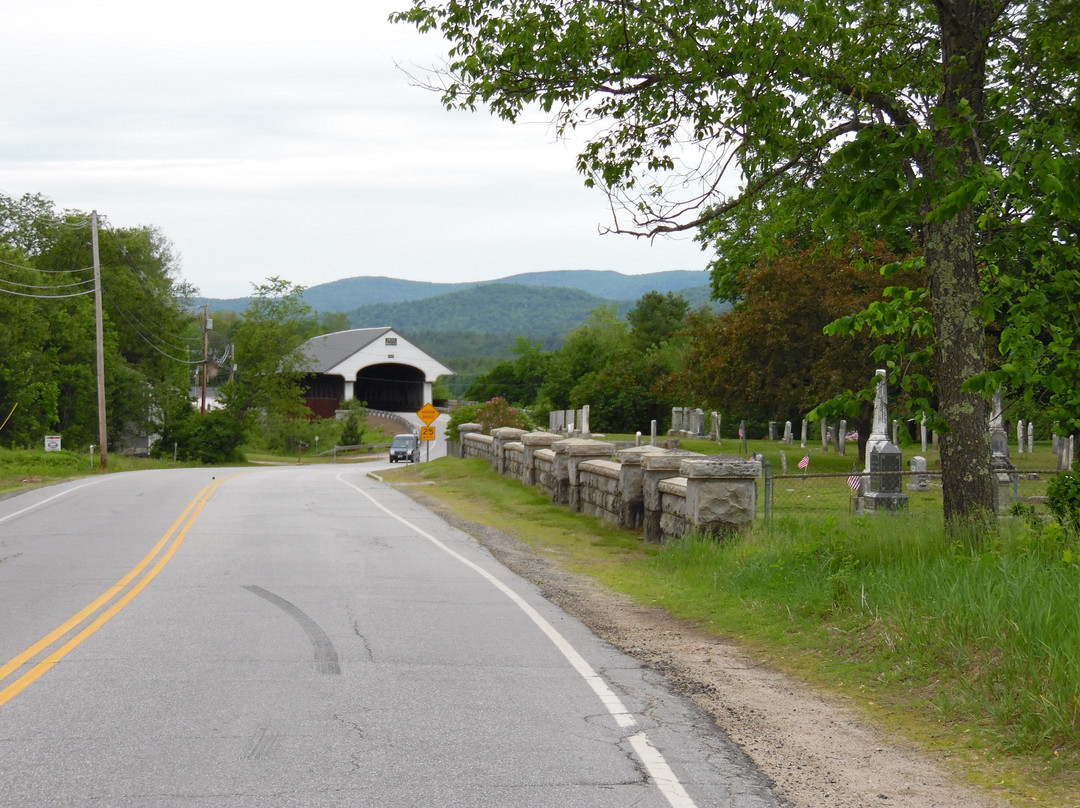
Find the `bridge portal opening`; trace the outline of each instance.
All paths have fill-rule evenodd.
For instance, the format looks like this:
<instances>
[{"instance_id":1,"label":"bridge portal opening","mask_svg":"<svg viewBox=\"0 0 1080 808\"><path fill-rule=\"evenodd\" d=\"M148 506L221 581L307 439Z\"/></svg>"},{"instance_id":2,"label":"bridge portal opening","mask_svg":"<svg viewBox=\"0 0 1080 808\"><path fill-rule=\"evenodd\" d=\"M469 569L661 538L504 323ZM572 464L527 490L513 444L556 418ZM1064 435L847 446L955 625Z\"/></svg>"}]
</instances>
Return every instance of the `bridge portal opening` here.
<instances>
[{"instance_id":1,"label":"bridge portal opening","mask_svg":"<svg viewBox=\"0 0 1080 808\"><path fill-rule=\"evenodd\" d=\"M354 388L354 397L365 402L369 408L393 411L416 411L424 405L424 390L425 376L421 370L407 365L391 363L383 363L364 368L357 375Z\"/></svg>"}]
</instances>

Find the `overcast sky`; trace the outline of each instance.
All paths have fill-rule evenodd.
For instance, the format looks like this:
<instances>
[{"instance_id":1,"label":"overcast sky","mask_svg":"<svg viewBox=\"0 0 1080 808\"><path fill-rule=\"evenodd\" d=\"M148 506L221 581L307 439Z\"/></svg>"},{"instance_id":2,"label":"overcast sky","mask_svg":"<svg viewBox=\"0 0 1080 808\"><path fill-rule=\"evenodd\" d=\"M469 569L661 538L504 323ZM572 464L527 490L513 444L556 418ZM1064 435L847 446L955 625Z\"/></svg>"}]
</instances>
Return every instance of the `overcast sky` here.
<instances>
[{"instance_id":1,"label":"overcast sky","mask_svg":"<svg viewBox=\"0 0 1080 808\"><path fill-rule=\"evenodd\" d=\"M310 0L300 3L200 0L164 4L142 0L30 0L6 5L0 32L3 91L0 106L0 192L12 196L40 192L62 208L95 209L115 227L154 225L172 241L181 258L181 275L208 297L243 296L266 277L279 276L306 286L363 274L442 282L493 279L520 272L568 269L614 270L630 274L680 269L704 270L708 256L688 236L654 241L597 233L612 220L605 195L585 188L575 169L573 147L556 142L542 115L524 125L501 122L484 111L470 114L444 111L436 94L414 86L398 67L431 66L443 52L439 39L386 21L390 12L407 8L407 0Z\"/></svg>"}]
</instances>

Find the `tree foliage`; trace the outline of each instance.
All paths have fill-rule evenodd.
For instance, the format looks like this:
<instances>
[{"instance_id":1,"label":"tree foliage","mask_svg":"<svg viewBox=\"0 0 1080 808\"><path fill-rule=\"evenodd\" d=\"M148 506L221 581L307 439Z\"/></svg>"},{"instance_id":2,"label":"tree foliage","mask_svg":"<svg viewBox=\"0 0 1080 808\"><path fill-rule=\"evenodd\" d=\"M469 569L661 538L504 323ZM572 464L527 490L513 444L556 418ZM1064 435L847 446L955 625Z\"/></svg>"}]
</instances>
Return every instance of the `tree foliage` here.
<instances>
[{"instance_id":1,"label":"tree foliage","mask_svg":"<svg viewBox=\"0 0 1080 808\"><path fill-rule=\"evenodd\" d=\"M57 212L52 202L36 194L16 199L0 195L0 320L6 324L0 336L0 409L12 414L0 438L7 445L38 444L44 434L59 433L67 445L97 443L97 412L92 257L89 215L75 211ZM99 237L100 272L103 301L105 382L108 437L111 447L142 438L186 400L196 343L188 338L190 287L179 278L177 259L168 240L154 228L113 228L105 222Z\"/></svg>"},{"instance_id":2,"label":"tree foliage","mask_svg":"<svg viewBox=\"0 0 1080 808\"><path fill-rule=\"evenodd\" d=\"M623 320L614 304L593 309L583 324L569 333L560 349L544 352L541 344L519 337L514 347L516 359L499 363L488 373L477 377L466 391L466 397L481 400L502 398L519 407L529 407L540 417L552 410L590 405L593 425L598 431L632 431L648 429L652 420L664 421L673 403L665 380L682 367L682 356L685 346L682 336L689 304L680 295L651 292L641 298Z\"/></svg>"},{"instance_id":3,"label":"tree foliage","mask_svg":"<svg viewBox=\"0 0 1080 808\"><path fill-rule=\"evenodd\" d=\"M882 340L862 330L843 337L826 335L825 326L880 299L885 289L904 279L917 286L923 281L920 272L911 269L903 278L884 278L874 267L895 260L883 245L864 245L852 240L844 250L793 248L761 260L756 268L747 268L736 278L741 290L741 302L721 316L702 311L690 317L688 354L685 369L671 380L685 400L762 423L772 420L797 422L825 401L832 401L848 390L867 391L866 395L837 403L822 415L847 418L862 436L868 434L874 378ZM926 339L913 332L911 342L926 347Z\"/></svg>"},{"instance_id":4,"label":"tree foliage","mask_svg":"<svg viewBox=\"0 0 1080 808\"><path fill-rule=\"evenodd\" d=\"M450 43L448 68L439 81L446 106L472 109L481 103L511 122L535 105L553 115L558 133L586 137L577 162L587 181L626 201L628 220L613 229L650 234L701 227L759 250L768 243L771 220L790 224L810 190L829 205L816 209L815 224L833 238L845 238L853 216L876 228L909 230L927 271L938 411L949 432L941 443L946 520L980 519L993 507L985 390L999 381L1034 379L1069 386L1074 366L1060 352L1069 339L1032 325L1030 305L1015 306L1017 326L1001 344L1024 360L987 373L985 321L999 316L989 305L984 268L1039 285L1066 272L1065 286L1076 289L1075 223L1080 207L1076 126L1080 15L1074 0L857 0L853 2L637 3L591 0L573 3L415 0L397 19L443 35ZM738 192L726 197L722 180L735 165L742 174ZM1075 330L1075 323L1059 317L1061 330ZM721 276L717 289L738 292Z\"/></svg>"},{"instance_id":5,"label":"tree foliage","mask_svg":"<svg viewBox=\"0 0 1080 808\"><path fill-rule=\"evenodd\" d=\"M296 417L310 414L303 400L302 380L309 368L311 359L296 350L308 339L319 334L319 324L309 305L303 301L303 287L273 276L263 283L254 285L255 294L232 333L237 369L235 378L222 386L221 396L230 412L237 418L249 423L259 412L272 417Z\"/></svg>"}]
</instances>

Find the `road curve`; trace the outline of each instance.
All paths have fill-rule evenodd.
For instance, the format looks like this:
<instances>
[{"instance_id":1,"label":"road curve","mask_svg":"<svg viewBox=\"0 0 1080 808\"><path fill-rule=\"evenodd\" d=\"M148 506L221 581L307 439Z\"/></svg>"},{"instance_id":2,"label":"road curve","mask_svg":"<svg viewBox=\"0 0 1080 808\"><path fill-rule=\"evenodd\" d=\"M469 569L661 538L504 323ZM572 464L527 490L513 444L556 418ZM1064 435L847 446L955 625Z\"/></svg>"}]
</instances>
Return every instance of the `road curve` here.
<instances>
[{"instance_id":1,"label":"road curve","mask_svg":"<svg viewBox=\"0 0 1080 808\"><path fill-rule=\"evenodd\" d=\"M554 808L636 806L770 808L777 805L767 782L697 709L668 689L661 678L607 645L497 562L471 538L355 466L314 465L253 470L193 469L119 474L35 490L0 503L0 805L146 806L550 806Z\"/></svg>"}]
</instances>

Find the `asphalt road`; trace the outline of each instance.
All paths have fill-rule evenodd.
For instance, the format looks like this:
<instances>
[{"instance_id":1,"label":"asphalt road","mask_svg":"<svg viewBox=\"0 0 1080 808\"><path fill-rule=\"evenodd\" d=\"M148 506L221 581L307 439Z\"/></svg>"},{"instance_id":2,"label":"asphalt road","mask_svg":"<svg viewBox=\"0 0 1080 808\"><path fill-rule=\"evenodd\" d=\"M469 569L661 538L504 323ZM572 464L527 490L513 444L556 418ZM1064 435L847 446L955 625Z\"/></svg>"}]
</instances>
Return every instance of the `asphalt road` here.
<instances>
[{"instance_id":1,"label":"asphalt road","mask_svg":"<svg viewBox=\"0 0 1080 808\"><path fill-rule=\"evenodd\" d=\"M777 805L766 781L696 708L667 689L662 678L608 646L496 562L474 540L354 466L318 465L240 471L220 469L135 472L52 486L0 500L0 806L436 806L592 808L642 806L766 808Z\"/></svg>"}]
</instances>

